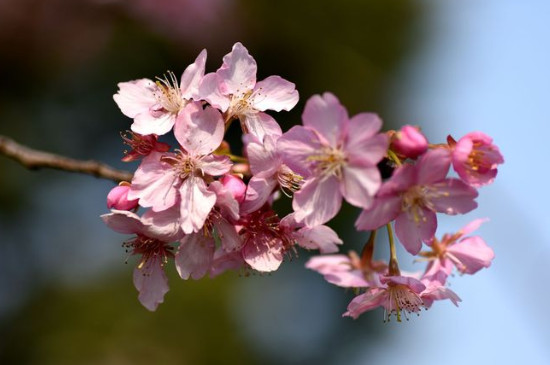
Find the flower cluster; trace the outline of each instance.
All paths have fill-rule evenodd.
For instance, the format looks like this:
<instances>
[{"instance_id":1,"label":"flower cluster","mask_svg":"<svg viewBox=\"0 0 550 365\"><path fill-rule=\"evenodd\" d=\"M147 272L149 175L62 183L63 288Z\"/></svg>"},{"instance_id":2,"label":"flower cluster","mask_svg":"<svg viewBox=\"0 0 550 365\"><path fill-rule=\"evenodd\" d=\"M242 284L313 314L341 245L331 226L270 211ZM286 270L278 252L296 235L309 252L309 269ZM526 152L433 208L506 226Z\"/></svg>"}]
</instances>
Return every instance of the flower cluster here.
<instances>
[{"instance_id":1,"label":"flower cluster","mask_svg":"<svg viewBox=\"0 0 550 365\"><path fill-rule=\"evenodd\" d=\"M437 213L464 214L476 208L477 188L492 182L503 159L490 138L481 132L471 133L456 141L450 136L446 144L430 145L417 127L405 126L399 131L381 132L382 120L374 113L361 113L351 117L335 95L328 92L308 98L302 116L302 124L284 133L277 122L267 111L288 111L297 104L299 96L294 84L278 76L271 76L261 81L256 81L257 65L244 46L237 42L216 72L205 73L206 50L202 51L179 79L171 72L156 80L142 79L120 83L114 100L125 115L133 119L130 130L122 135L124 143L129 146L122 161L140 161L131 182L122 182L108 194L107 200L111 213L102 216L105 223L116 232L134 235L124 245L132 255L140 256L134 272L134 283L139 292L139 300L149 310L155 311L169 289L164 267L173 260L181 279L213 277L227 270L270 272L277 270L285 259L298 251L297 246L329 255L311 257L306 266L321 273L332 284L360 289L361 294L351 301L345 314L355 318L365 311L381 306L385 308L388 319L394 313L399 321L402 313L413 313L439 299L461 300L445 284L454 267L461 273L472 274L490 265L494 253L479 236L465 237L482 223L476 220L455 234L436 239ZM336 233L325 224L339 213L343 200L362 210L355 224L358 230L372 232L361 254L336 255L342 242ZM398 239L409 252L429 262L426 272L420 278L400 274L395 251L392 222ZM384 225L389 231L391 256L388 262L372 260L376 231ZM224 140L225 133L235 119L239 121L243 136L243 157L233 154L228 142ZM274 209L273 202L284 195L292 199L293 213L281 218ZM459 178L447 177L452 164ZM176 147L167 143L175 138Z\"/></svg>"}]
</instances>

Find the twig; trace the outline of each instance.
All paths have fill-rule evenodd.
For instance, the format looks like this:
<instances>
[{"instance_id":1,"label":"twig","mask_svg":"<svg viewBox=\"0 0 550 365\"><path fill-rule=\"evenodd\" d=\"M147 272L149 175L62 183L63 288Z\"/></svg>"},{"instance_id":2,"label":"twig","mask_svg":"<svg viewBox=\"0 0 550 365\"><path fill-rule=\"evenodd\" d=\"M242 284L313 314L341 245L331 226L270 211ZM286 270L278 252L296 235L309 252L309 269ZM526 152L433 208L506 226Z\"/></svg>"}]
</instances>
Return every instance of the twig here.
<instances>
[{"instance_id":1,"label":"twig","mask_svg":"<svg viewBox=\"0 0 550 365\"><path fill-rule=\"evenodd\" d=\"M97 177L112 180L116 182L125 181L130 181L133 175L129 172L115 169L103 163L91 160L84 161L73 159L58 155L42 151L37 150L24 146L5 136L0 135L0 153L18 162L29 169L49 168L72 172L87 174Z\"/></svg>"}]
</instances>

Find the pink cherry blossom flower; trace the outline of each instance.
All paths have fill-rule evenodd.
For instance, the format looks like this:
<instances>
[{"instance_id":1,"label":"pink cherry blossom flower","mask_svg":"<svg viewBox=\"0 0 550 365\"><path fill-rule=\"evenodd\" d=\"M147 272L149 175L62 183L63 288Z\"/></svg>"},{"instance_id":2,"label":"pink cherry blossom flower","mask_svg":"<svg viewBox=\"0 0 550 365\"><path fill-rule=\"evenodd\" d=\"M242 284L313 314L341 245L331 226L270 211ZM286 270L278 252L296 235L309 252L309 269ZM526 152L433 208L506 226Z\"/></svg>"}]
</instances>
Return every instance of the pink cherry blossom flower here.
<instances>
[{"instance_id":1,"label":"pink cherry blossom flower","mask_svg":"<svg viewBox=\"0 0 550 365\"><path fill-rule=\"evenodd\" d=\"M355 319L365 312L381 306L385 309L384 316L384 322L390 321L392 315L395 315L398 322L402 322L402 312L407 320L409 314L414 313L419 314L420 310L424 307L424 303L420 295L427 288L422 282L414 278L403 276L382 276L380 287L374 287L370 288L364 293L354 298L349 304L347 310L342 316L350 316Z\"/></svg>"},{"instance_id":2,"label":"pink cherry blossom flower","mask_svg":"<svg viewBox=\"0 0 550 365\"><path fill-rule=\"evenodd\" d=\"M221 143L224 132L223 121L219 112L211 107L204 108L198 103L190 103L180 114L174 129L175 136L182 148L174 153L164 153L154 152L145 158L135 172L129 197L131 199L139 199L140 206L149 207L158 212L169 208L180 202L180 222L182 230L186 233L197 232L203 225L216 201L216 194L208 189L207 183L211 181L213 176L220 176L230 171L231 165L228 157L211 154Z\"/></svg>"},{"instance_id":3,"label":"pink cherry blossom flower","mask_svg":"<svg viewBox=\"0 0 550 365\"><path fill-rule=\"evenodd\" d=\"M451 137L449 138L452 151L452 161L453 167L463 181L475 187L486 185L492 183L498 172L497 166L505 162L497 146L492 143L492 138L481 132L473 132L464 136L455 144Z\"/></svg>"},{"instance_id":4,"label":"pink cherry blossom flower","mask_svg":"<svg viewBox=\"0 0 550 365\"><path fill-rule=\"evenodd\" d=\"M407 158L415 159L428 150L428 142L426 138L419 130L419 129L409 125L405 125L392 136L390 147L396 153Z\"/></svg>"},{"instance_id":5,"label":"pink cherry blossom flower","mask_svg":"<svg viewBox=\"0 0 550 365\"><path fill-rule=\"evenodd\" d=\"M108 193L107 198L107 205L109 209L126 210L132 210L138 207L138 200L128 200L128 193L130 189L130 184L126 183L127 184L121 184L115 187Z\"/></svg>"},{"instance_id":6,"label":"pink cherry blossom flower","mask_svg":"<svg viewBox=\"0 0 550 365\"><path fill-rule=\"evenodd\" d=\"M276 149L276 143L279 136L270 136L268 135L264 137L263 144L259 143L256 139L250 139L246 145L246 150L249 161L251 171L253 175L248 184L245 200L241 205L241 213L246 214L261 208L266 203L278 186L288 197L299 189L303 182L303 178L299 175L295 173L287 166L282 161Z\"/></svg>"},{"instance_id":7,"label":"pink cherry blossom flower","mask_svg":"<svg viewBox=\"0 0 550 365\"><path fill-rule=\"evenodd\" d=\"M121 134L124 144L128 145L132 149L129 151L124 151L125 155L122 159L122 161L127 162L134 161L142 158L148 155L153 151L162 152L166 152L170 150L170 145L162 142L158 142L158 136L154 134L142 135L129 131L129 138L127 134Z\"/></svg>"},{"instance_id":8,"label":"pink cherry blossom flower","mask_svg":"<svg viewBox=\"0 0 550 365\"><path fill-rule=\"evenodd\" d=\"M314 226L325 223L339 212L343 196L351 205L366 208L372 204L373 198L381 185L381 176L376 165L385 156L388 145L387 135L378 133L383 122L375 114L361 113L349 119L346 110L332 93L312 96L307 102L302 117L304 126L295 126L279 138L277 145L278 152L283 162L292 170L306 179L300 190L294 194L293 205L297 221L304 221L307 226Z\"/></svg>"},{"instance_id":9,"label":"pink cherry blossom flower","mask_svg":"<svg viewBox=\"0 0 550 365\"><path fill-rule=\"evenodd\" d=\"M278 76L271 76L260 82L256 82L257 65L255 60L250 56L247 49L240 43L235 43L230 53L224 56L222 65L216 72L205 75L201 83L199 91L201 98L228 115L226 119L239 118L243 132L253 134L261 141L265 135L281 135L281 129L275 120L264 112L268 110L280 111L284 110L289 111L297 104L299 97L294 84Z\"/></svg>"},{"instance_id":10,"label":"pink cherry blossom flower","mask_svg":"<svg viewBox=\"0 0 550 365\"><path fill-rule=\"evenodd\" d=\"M487 219L476 219L464 227L454 234L445 234L440 241L434 237L427 243L431 247L431 251L420 252L420 256L430 261L429 262L425 275L433 275L441 271L447 276L451 274L453 267L456 267L459 272L465 274L474 274L483 268L489 267L494 257L494 252L484 241L481 237L477 236L464 237L477 229Z\"/></svg>"},{"instance_id":11,"label":"pink cherry blossom flower","mask_svg":"<svg viewBox=\"0 0 550 365\"><path fill-rule=\"evenodd\" d=\"M143 223L139 216L131 212L114 210L111 213L100 216L106 224L112 229L120 233L136 235L133 239L125 242L124 246L128 248L132 255L140 255L140 260L134 271L133 279L135 287L139 292L138 298L144 307L151 311L155 311L159 304L163 302L164 295L169 291L168 281L164 268L169 258L173 257L173 248L169 243L180 238L168 233L157 227Z\"/></svg>"},{"instance_id":12,"label":"pink cherry blossom flower","mask_svg":"<svg viewBox=\"0 0 550 365\"><path fill-rule=\"evenodd\" d=\"M310 250L318 250L322 253L333 253L338 251L338 245L341 245L343 242L333 230L329 227L324 225L320 225L313 227L309 227L295 220L295 214L289 214L281 220L279 226L280 234L293 244L296 244L303 248Z\"/></svg>"},{"instance_id":13,"label":"pink cherry blossom flower","mask_svg":"<svg viewBox=\"0 0 550 365\"><path fill-rule=\"evenodd\" d=\"M449 152L444 149L434 149L421 156L416 165L406 164L396 169L390 179L384 183L378 192L374 203L370 208L363 210L356 222L356 227L361 230L371 230L379 228L395 219L395 230L397 236L408 252L415 255L420 251L423 241L427 241L432 238L435 233L437 225L436 211L451 215L466 213L476 208L477 204L474 199L478 196L476 189L464 183L460 180L446 177L450 164Z\"/></svg>"},{"instance_id":14,"label":"pink cherry blossom flower","mask_svg":"<svg viewBox=\"0 0 550 365\"><path fill-rule=\"evenodd\" d=\"M206 58L206 50L203 50L192 64L187 67L183 73L179 85L177 79L173 72L168 72L168 76L155 82L148 79L141 79L118 84L119 90L113 97L123 114L135 120L131 126L132 131L144 135L154 134L161 135L168 133L174 125L178 115L192 98L196 98L199 84L204 74Z\"/></svg>"}]
</instances>

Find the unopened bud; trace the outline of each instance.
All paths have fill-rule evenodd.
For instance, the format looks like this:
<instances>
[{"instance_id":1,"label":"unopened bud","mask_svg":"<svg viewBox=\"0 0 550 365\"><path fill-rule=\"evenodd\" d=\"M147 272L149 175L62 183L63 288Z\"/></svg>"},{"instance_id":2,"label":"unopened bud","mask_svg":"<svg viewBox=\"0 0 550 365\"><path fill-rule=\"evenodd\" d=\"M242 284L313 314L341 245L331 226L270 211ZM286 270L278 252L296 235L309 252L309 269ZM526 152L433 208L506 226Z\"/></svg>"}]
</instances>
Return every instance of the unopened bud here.
<instances>
[{"instance_id":1,"label":"unopened bud","mask_svg":"<svg viewBox=\"0 0 550 365\"><path fill-rule=\"evenodd\" d=\"M121 183L121 185L116 186L110 191L107 197L107 205L109 209L128 210L132 210L138 206L138 200L128 200L128 193L130 189L130 185L126 183Z\"/></svg>"},{"instance_id":2,"label":"unopened bud","mask_svg":"<svg viewBox=\"0 0 550 365\"><path fill-rule=\"evenodd\" d=\"M391 143L391 149L398 154L407 158L414 159L428 150L428 142L425 136L420 132L418 128L408 125L404 125L401 129L392 136Z\"/></svg>"},{"instance_id":3,"label":"unopened bud","mask_svg":"<svg viewBox=\"0 0 550 365\"><path fill-rule=\"evenodd\" d=\"M238 177L230 174L226 174L220 180L223 186L230 191L235 199L240 203L245 199L246 188L246 184Z\"/></svg>"}]
</instances>

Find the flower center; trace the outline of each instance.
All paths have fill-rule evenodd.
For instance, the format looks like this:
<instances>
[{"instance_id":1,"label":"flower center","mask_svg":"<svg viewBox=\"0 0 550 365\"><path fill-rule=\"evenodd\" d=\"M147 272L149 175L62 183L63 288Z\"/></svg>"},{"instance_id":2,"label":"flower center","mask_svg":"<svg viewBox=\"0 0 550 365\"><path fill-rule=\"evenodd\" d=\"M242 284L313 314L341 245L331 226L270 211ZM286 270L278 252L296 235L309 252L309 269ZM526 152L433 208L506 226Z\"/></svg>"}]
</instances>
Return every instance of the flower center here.
<instances>
[{"instance_id":1,"label":"flower center","mask_svg":"<svg viewBox=\"0 0 550 365\"><path fill-rule=\"evenodd\" d=\"M165 155L161 157L161 161L170 164L177 175L183 180L190 176L190 175L203 176L202 170L200 168L200 160L180 150L176 150L177 155Z\"/></svg>"},{"instance_id":2,"label":"flower center","mask_svg":"<svg viewBox=\"0 0 550 365\"><path fill-rule=\"evenodd\" d=\"M168 262L168 258L174 256L173 251L174 248L165 242L138 234L133 240L130 240L123 243L123 247L133 255L141 255L141 259L137 267L140 271L145 266L148 261L158 259L162 266ZM148 275L149 273L144 272L143 275Z\"/></svg>"},{"instance_id":3,"label":"flower center","mask_svg":"<svg viewBox=\"0 0 550 365\"><path fill-rule=\"evenodd\" d=\"M412 291L408 286L400 284L390 284L387 289L388 293L388 301L386 309L384 321L389 322L392 315L395 315L398 322L401 322L401 312L403 311L406 320L409 320L408 315L410 313L415 313L419 314L422 306L424 306L423 302L419 295Z\"/></svg>"},{"instance_id":4,"label":"flower center","mask_svg":"<svg viewBox=\"0 0 550 365\"><path fill-rule=\"evenodd\" d=\"M177 113L185 106L185 102L181 94L181 90L178 83L177 79L175 75L172 71L168 71L168 76L164 75L163 79L157 77L156 85L157 84L159 92L155 93L155 96L159 104L167 111L171 113Z\"/></svg>"},{"instance_id":5,"label":"flower center","mask_svg":"<svg viewBox=\"0 0 550 365\"><path fill-rule=\"evenodd\" d=\"M252 107L253 103L253 90L249 90L242 94L236 94L231 96L230 107L229 105L228 114L231 118L244 116L251 113L256 112L256 110Z\"/></svg>"},{"instance_id":6,"label":"flower center","mask_svg":"<svg viewBox=\"0 0 550 365\"><path fill-rule=\"evenodd\" d=\"M346 155L342 150L338 148L328 147L324 147L319 155L313 155L309 156L307 160L315 163L315 167L318 171L318 174L322 176L325 179L331 176L335 176L339 179L343 178L342 177L342 171L343 167L347 164Z\"/></svg>"}]
</instances>

